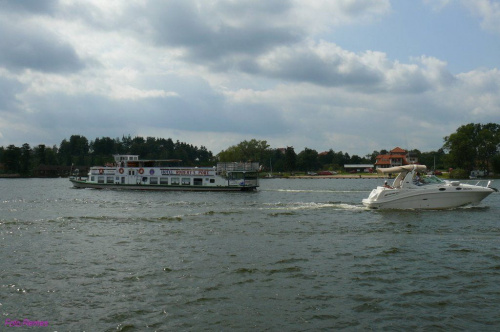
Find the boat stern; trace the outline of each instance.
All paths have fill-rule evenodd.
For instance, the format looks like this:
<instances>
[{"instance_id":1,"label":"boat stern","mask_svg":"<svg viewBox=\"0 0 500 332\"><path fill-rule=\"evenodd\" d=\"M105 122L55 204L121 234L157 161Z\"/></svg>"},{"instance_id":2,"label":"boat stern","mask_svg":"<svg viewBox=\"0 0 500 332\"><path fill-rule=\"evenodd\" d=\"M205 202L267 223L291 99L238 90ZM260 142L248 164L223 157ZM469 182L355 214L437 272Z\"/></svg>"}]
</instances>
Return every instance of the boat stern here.
<instances>
[{"instance_id":1,"label":"boat stern","mask_svg":"<svg viewBox=\"0 0 500 332\"><path fill-rule=\"evenodd\" d=\"M378 187L375 189L373 189L368 197L362 200L362 204L367 207L375 209L379 207L378 199L380 195L384 190L384 188L382 187Z\"/></svg>"}]
</instances>

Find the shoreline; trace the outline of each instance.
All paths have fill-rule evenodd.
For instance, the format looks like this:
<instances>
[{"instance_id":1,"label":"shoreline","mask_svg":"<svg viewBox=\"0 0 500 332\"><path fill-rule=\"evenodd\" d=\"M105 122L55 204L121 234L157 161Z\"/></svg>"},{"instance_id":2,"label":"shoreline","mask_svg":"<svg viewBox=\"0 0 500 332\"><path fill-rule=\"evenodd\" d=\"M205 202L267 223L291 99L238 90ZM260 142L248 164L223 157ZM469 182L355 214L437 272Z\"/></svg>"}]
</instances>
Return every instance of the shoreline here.
<instances>
[{"instance_id":1,"label":"shoreline","mask_svg":"<svg viewBox=\"0 0 500 332\"><path fill-rule=\"evenodd\" d=\"M271 179L275 178L290 179L384 179L384 178L388 179L388 177L381 176L376 174L371 175L367 174L355 175L347 174L343 174L337 175L339 174L335 175L308 175L286 176L277 176L270 178L264 177L258 178L261 179Z\"/></svg>"}]
</instances>

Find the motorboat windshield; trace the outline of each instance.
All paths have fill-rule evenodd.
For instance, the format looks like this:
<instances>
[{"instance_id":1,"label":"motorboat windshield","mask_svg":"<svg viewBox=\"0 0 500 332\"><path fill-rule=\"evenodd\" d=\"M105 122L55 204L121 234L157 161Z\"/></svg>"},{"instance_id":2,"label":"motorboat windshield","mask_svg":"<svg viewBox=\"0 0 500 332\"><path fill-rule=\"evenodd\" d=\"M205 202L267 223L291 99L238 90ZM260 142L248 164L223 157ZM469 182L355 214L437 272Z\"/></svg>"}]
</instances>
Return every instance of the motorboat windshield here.
<instances>
[{"instance_id":1,"label":"motorboat windshield","mask_svg":"<svg viewBox=\"0 0 500 332\"><path fill-rule=\"evenodd\" d=\"M424 176L421 180L422 184L440 184L445 183L445 181L439 178L434 175L426 175L428 176Z\"/></svg>"}]
</instances>

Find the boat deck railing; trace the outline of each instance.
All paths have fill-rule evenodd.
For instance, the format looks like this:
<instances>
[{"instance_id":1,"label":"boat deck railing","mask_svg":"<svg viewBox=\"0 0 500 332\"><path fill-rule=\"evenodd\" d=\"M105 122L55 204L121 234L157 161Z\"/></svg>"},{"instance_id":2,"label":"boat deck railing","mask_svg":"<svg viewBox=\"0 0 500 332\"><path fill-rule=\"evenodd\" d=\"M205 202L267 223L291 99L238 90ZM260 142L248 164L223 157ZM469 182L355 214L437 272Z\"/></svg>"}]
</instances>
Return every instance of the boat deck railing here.
<instances>
[{"instance_id":1,"label":"boat deck railing","mask_svg":"<svg viewBox=\"0 0 500 332\"><path fill-rule=\"evenodd\" d=\"M259 163L257 162L221 162L217 163L217 172L230 171L258 171L259 169Z\"/></svg>"},{"instance_id":2,"label":"boat deck railing","mask_svg":"<svg viewBox=\"0 0 500 332\"><path fill-rule=\"evenodd\" d=\"M475 179L473 179L469 180L461 181L461 183L466 184L478 186L485 187L490 187L493 181L494 180L484 179L479 180Z\"/></svg>"}]
</instances>

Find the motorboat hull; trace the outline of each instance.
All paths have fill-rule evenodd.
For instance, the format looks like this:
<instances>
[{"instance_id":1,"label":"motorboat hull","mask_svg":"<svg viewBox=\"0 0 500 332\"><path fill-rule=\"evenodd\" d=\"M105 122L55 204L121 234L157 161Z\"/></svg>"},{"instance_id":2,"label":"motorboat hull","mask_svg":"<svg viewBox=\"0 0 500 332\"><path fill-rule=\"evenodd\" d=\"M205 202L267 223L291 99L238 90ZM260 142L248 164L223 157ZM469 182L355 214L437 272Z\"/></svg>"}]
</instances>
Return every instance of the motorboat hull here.
<instances>
[{"instance_id":1,"label":"motorboat hull","mask_svg":"<svg viewBox=\"0 0 500 332\"><path fill-rule=\"evenodd\" d=\"M390 189L380 187L373 190L369 197L362 200L363 204L369 208L376 209L448 209L470 205L477 205L485 198L495 191L490 188L464 185L460 187L453 187L453 186L406 190Z\"/></svg>"}]
</instances>

